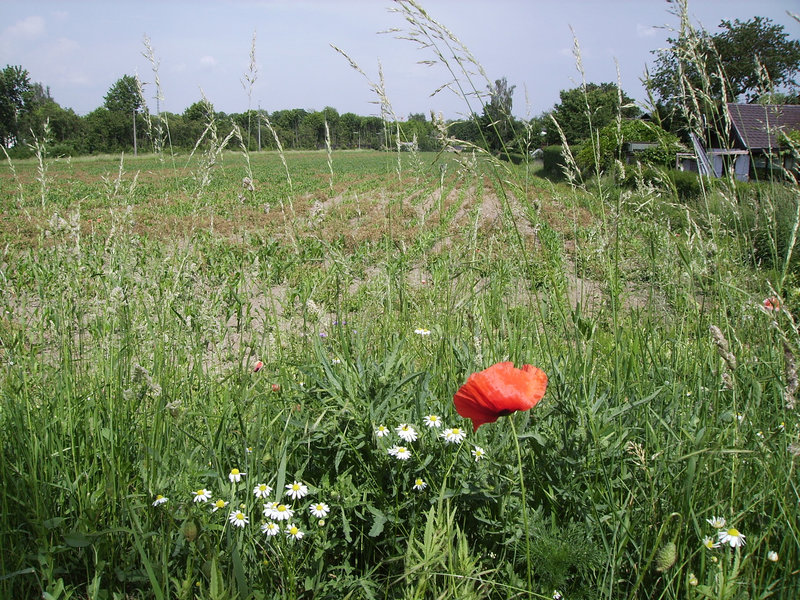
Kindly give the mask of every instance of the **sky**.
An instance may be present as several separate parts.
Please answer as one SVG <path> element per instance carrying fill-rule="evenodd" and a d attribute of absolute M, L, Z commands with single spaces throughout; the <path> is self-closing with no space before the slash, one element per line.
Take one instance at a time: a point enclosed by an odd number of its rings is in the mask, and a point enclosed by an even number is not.
<path fill-rule="evenodd" d="M 161 92 L 160 109 L 180 113 L 204 95 L 220 111 L 231 113 L 259 107 L 270 112 L 293 108 L 320 110 L 327 106 L 364 116 L 381 114 L 371 82 L 379 82 L 379 64 L 393 112 L 399 117 L 434 111 L 452 120 L 470 112 L 463 97 L 446 89 L 430 95 L 452 79 L 442 64 L 420 64 L 437 58 L 433 52 L 401 38 L 410 27 L 391 0 L 137 0 L 0 0 L 0 66 L 21 65 L 35 82 L 42 83 L 60 105 L 84 115 L 101 106 L 110 87 L 122 76 L 139 74 L 150 108 L 156 109 L 153 63 L 144 56 L 146 37 L 155 56 Z M 638 101 L 646 100 L 640 78 L 654 61 L 653 50 L 666 47 L 679 23 L 673 4 L 663 0 L 419 0 L 429 15 L 456 35 L 486 73 L 473 78 L 475 87 L 483 91 L 488 83 L 505 76 L 514 87 L 513 113 L 522 119 L 550 110 L 559 100 L 559 92 L 587 82 L 619 82 L 626 93 Z M 758 15 L 784 26 L 792 39 L 800 39 L 800 24 L 786 12 L 800 13 L 798 0 L 689 0 L 689 13 L 694 23 L 714 33 L 721 20 L 746 20 Z M 256 77 L 252 87 L 244 80 L 249 77 L 254 34 Z M 365 73 L 359 73 L 331 45 L 341 48 Z M 577 43 L 584 76 L 578 70 L 574 51 Z"/>

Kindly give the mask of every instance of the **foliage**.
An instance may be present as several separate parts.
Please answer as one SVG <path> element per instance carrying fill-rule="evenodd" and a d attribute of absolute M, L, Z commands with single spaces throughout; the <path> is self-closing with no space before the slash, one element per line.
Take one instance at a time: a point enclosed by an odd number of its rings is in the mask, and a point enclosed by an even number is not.
<path fill-rule="evenodd" d="M 685 10 L 681 14 L 681 27 L 677 37 L 668 39 L 669 47 L 655 52 L 656 56 L 655 64 L 646 81 L 658 104 L 658 110 L 674 132 L 699 127 L 691 115 L 696 112 L 705 115 L 707 120 L 715 121 L 724 103 L 744 97 L 748 102 L 782 87 L 796 85 L 795 77 L 800 67 L 800 41 L 790 39 L 783 26 L 774 24 L 770 19 L 758 16 L 743 22 L 722 20 L 719 26 L 721 31 L 713 35 L 695 29 L 688 20 L 687 14 Z"/>
<path fill-rule="evenodd" d="M 125 75 L 114 83 L 104 97 L 104 107 L 111 112 L 118 112 L 127 115 L 140 111 L 143 107 L 143 100 L 140 94 L 136 80 L 133 76 Z"/>
<path fill-rule="evenodd" d="M 495 81 L 493 85 L 488 86 L 489 96 L 489 101 L 483 104 L 483 113 L 480 120 L 482 130 L 485 136 L 488 149 L 494 152 L 508 152 L 510 144 L 516 134 L 515 120 L 512 114 L 513 98 L 513 92 L 516 86 L 509 86 L 505 77 Z"/>
<path fill-rule="evenodd" d="M 635 105 L 633 100 L 613 83 L 589 83 L 582 86 L 560 92 L 560 102 L 556 104 L 551 114 L 563 133 L 567 143 L 571 145 L 589 139 L 593 132 L 597 131 L 616 120 L 619 114 L 624 118 L 634 118 L 639 115 L 640 109 Z M 559 132 L 552 120 L 545 125 L 546 139 L 549 144 L 557 144 L 562 142 Z"/>
<path fill-rule="evenodd" d="M 680 148 L 676 136 L 668 133 L 656 124 L 637 119 L 608 124 L 598 131 L 597 139 L 583 145 L 575 157 L 578 167 L 583 171 L 597 171 L 609 172 L 617 162 L 625 162 L 626 145 L 634 142 L 658 144 L 656 146 L 636 153 L 632 159 L 645 165 L 668 167 L 674 164 L 675 154 Z"/>
<path fill-rule="evenodd" d="M 545 146 L 542 150 L 543 175 L 549 178 L 553 178 L 559 180 L 564 178 L 564 171 L 566 164 L 564 159 L 562 146 L 558 145 Z"/>
<path fill-rule="evenodd" d="M 5 147 L 12 146 L 19 132 L 19 115 L 24 112 L 30 103 L 32 89 L 28 72 L 20 66 L 7 65 L 0 73 L 0 143 Z"/>

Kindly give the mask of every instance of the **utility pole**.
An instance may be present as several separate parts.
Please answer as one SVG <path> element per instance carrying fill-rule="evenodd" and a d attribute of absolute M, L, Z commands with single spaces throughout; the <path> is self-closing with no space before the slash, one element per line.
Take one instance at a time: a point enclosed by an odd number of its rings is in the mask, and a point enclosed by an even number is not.
<path fill-rule="evenodd" d="M 136 109 L 134 106 L 133 111 L 133 133 L 134 153 L 135 158 L 137 155 L 137 141 L 136 118 Z"/>

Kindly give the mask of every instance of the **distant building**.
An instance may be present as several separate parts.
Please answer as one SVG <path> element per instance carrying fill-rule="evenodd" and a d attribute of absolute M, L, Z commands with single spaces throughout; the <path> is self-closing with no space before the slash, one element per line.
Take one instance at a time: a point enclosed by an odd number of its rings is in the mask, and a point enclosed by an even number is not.
<path fill-rule="evenodd" d="M 796 169 L 798 159 L 782 145 L 781 134 L 800 129 L 800 105 L 773 105 L 728 103 L 726 107 L 730 124 L 728 140 L 716 141 L 717 147 L 709 147 L 701 140 L 692 134 L 693 152 L 677 154 L 676 167 L 680 170 L 694 171 L 709 176 L 720 177 L 730 169 L 738 181 L 747 181 L 756 173 L 767 175 L 773 170 Z"/>

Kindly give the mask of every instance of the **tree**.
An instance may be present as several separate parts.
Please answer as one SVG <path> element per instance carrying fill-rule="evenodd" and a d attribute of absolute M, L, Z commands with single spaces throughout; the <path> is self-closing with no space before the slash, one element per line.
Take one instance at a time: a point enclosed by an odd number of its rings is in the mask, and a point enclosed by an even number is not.
<path fill-rule="evenodd" d="M 104 98 L 104 107 L 110 111 L 123 113 L 130 115 L 135 112 L 139 112 L 143 107 L 143 103 L 136 80 L 133 76 L 128 75 L 124 75 L 113 84 Z"/>
<path fill-rule="evenodd" d="M 587 139 L 596 131 L 613 122 L 619 114 L 624 118 L 634 118 L 640 114 L 640 109 L 636 107 L 633 100 L 613 83 L 589 83 L 579 87 L 560 91 L 561 102 L 556 104 L 551 114 L 562 130 L 568 144 L 574 144 Z M 551 119 L 545 126 L 547 144 L 561 144 L 560 134 Z"/>
<path fill-rule="evenodd" d="M 7 65 L 0 73 L 0 143 L 7 148 L 13 145 L 16 141 L 19 130 L 20 115 L 28 109 L 32 96 L 32 89 L 28 72 L 20 66 Z"/>
<path fill-rule="evenodd" d="M 494 85 L 487 86 L 489 90 L 489 102 L 483 105 L 483 115 L 481 119 L 481 124 L 487 144 L 489 149 L 496 152 L 507 151 L 510 143 L 515 135 L 515 122 L 511 112 L 512 108 L 514 85 L 509 87 L 505 76 L 495 81 Z"/>
<path fill-rule="evenodd" d="M 647 87 L 654 95 L 659 112 L 677 122 L 673 129 L 690 127 L 689 113 L 698 113 L 708 120 L 719 114 L 723 103 L 742 99 L 752 103 L 761 96 L 778 88 L 797 86 L 795 78 L 800 70 L 800 41 L 790 39 L 783 26 L 774 24 L 770 19 L 758 16 L 743 22 L 737 19 L 733 21 L 722 20 L 719 26 L 721 31 L 713 35 L 705 31 L 699 31 L 690 25 L 684 6 L 680 15 L 682 23 L 678 38 L 668 38 L 669 48 L 653 52 L 657 55 L 654 68 L 646 80 Z"/>

